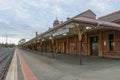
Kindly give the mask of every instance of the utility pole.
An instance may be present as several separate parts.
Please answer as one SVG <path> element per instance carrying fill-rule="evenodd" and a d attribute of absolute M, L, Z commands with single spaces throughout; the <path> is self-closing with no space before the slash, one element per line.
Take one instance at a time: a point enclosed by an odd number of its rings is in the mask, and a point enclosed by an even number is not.
<path fill-rule="evenodd" d="M 6 34 L 6 42 L 5 46 L 7 47 L 8 43 L 8 36 Z"/>

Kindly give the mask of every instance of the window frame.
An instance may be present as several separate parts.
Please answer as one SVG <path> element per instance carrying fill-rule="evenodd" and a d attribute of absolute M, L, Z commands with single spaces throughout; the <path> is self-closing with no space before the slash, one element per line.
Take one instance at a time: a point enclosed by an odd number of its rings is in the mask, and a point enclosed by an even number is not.
<path fill-rule="evenodd" d="M 108 49 L 110 52 L 114 52 L 115 50 L 115 34 L 113 33 L 109 33 L 108 36 L 108 42 L 109 46 L 108 44 Z M 113 39 L 110 40 L 110 35 L 113 35 Z M 110 44 L 112 41 L 113 45 L 113 46 Z M 110 48 L 113 47 L 113 50 Z"/>

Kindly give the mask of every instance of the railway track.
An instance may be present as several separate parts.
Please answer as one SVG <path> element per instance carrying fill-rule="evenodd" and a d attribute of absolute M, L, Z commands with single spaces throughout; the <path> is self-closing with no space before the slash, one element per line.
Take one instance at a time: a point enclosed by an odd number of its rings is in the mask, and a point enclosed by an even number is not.
<path fill-rule="evenodd" d="M 1 48 L 0 51 L 0 80 L 5 80 L 6 75 L 8 70 L 13 56 L 15 49 L 16 48 Z"/>

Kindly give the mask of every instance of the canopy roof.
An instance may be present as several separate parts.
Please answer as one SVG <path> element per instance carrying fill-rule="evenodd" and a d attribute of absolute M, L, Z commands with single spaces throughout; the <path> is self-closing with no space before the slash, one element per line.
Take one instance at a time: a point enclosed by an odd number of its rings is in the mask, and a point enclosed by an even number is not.
<path fill-rule="evenodd" d="M 84 24 L 82 23 L 90 25 L 97 26 L 99 25 L 100 28 L 102 25 L 102 28 L 114 29 L 115 30 L 120 30 L 120 25 L 116 23 L 105 21 L 99 19 L 84 17 L 85 16 L 79 16 L 82 14 L 83 15 L 83 13 L 85 13 L 85 14 L 89 12 L 93 14 L 94 16 L 95 14 L 90 10 L 88 10 L 70 19 L 66 21 L 51 29 L 50 29 L 47 31 L 41 34 L 36 37 L 35 37 L 27 42 L 26 43 L 32 42 L 39 38 L 44 37 L 44 35 L 52 32 L 59 29 L 64 27 L 66 25 L 73 23 Z"/>

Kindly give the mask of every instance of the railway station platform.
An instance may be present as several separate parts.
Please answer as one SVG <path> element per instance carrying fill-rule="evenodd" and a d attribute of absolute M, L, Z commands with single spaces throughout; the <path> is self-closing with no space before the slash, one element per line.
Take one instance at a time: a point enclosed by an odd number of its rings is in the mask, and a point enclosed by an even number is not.
<path fill-rule="evenodd" d="M 79 56 L 75 55 L 59 54 L 55 54 L 55 58 L 53 60 L 51 54 L 52 53 L 43 53 L 42 55 L 39 53 L 34 53 L 32 52 L 19 49 L 16 49 L 10 66 L 6 77 L 6 80 L 120 80 L 120 75 L 119 77 L 120 71 L 120 59 L 113 59 L 94 57 L 84 57 L 82 58 L 83 62 L 83 65 L 79 65 Z"/>

